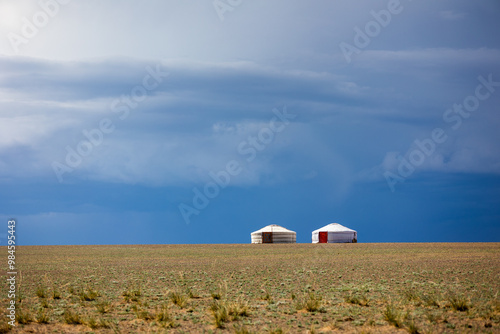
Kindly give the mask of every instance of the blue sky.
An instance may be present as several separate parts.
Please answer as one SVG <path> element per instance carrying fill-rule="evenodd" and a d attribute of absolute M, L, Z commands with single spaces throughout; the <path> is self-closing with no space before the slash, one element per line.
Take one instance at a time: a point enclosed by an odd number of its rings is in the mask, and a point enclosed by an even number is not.
<path fill-rule="evenodd" d="M 500 6 L 497 0 L 467 1 L 272 1 L 118 1 L 0 1 L 0 220 L 17 219 L 17 241 L 26 245 L 79 244 L 248 243 L 251 232 L 272 223 L 297 231 L 297 242 L 311 242 L 311 231 L 335 221 L 358 231 L 359 242 L 500 241 L 500 41 L 498 37 Z"/>

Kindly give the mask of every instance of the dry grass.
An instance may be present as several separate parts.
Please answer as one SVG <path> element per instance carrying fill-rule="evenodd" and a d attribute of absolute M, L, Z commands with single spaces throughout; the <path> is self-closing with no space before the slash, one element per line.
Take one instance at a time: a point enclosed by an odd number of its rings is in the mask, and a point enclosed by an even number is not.
<path fill-rule="evenodd" d="M 35 318 L 36 321 L 41 324 L 48 324 L 50 320 L 49 316 L 47 311 L 43 309 L 40 309 L 37 314 Z"/>
<path fill-rule="evenodd" d="M 76 312 L 70 309 L 66 309 L 63 315 L 64 322 L 68 324 L 78 325 L 79 324 L 83 324 L 83 319 L 78 312 Z"/>
<path fill-rule="evenodd" d="M 186 295 L 182 293 L 175 291 L 169 293 L 169 297 L 173 304 L 178 306 L 178 307 L 182 309 L 185 308 L 188 302 L 189 296 Z"/>
<path fill-rule="evenodd" d="M 385 320 L 389 323 L 393 325 L 397 328 L 401 328 L 403 325 L 401 318 L 401 312 L 398 310 L 392 305 L 387 305 L 386 308 L 383 313 L 384 317 Z"/>
<path fill-rule="evenodd" d="M 349 303 L 362 306 L 369 306 L 369 300 L 364 293 L 352 293 L 352 292 L 350 293 L 344 297 L 344 300 L 348 303 Z"/>
<path fill-rule="evenodd" d="M 500 307 L 498 271 L 500 267 L 500 243 L 479 244 L 419 244 L 229 245 L 72 246 L 18 247 L 19 269 L 23 272 L 22 295 L 17 312 L 17 326 L 11 329 L 0 321 L 0 332 L 20 333 L 29 332 L 55 332 L 64 333 L 87 332 L 103 333 L 162 332 L 185 333 L 208 332 L 233 333 L 328 333 L 334 331 L 357 333 L 407 332 L 411 333 L 478 332 L 500 333 Z M 0 316 L 6 320 L 4 308 Z M 0 279 L 6 279 L 4 272 Z"/>

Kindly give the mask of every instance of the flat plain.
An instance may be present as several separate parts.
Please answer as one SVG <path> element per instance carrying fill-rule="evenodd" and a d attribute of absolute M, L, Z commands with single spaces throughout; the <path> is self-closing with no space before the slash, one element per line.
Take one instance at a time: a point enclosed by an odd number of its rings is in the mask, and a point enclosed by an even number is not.
<path fill-rule="evenodd" d="M 84 246 L 17 246 L 16 258 L 19 270 L 17 285 L 16 326 L 11 329 L 7 323 L 7 284 L 2 285 L 0 332 L 21 333 L 325 333 L 500 333 L 500 243 L 443 243 L 357 244 L 168 245 Z M 5 270 L 0 277 L 6 283 Z"/>

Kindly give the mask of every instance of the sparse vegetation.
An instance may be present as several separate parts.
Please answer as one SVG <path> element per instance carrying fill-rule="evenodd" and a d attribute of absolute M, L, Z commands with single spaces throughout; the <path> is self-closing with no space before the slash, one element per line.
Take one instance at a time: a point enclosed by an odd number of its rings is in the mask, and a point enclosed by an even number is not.
<path fill-rule="evenodd" d="M 423 294 L 421 297 L 421 299 L 426 306 L 437 307 L 439 307 L 439 304 L 436 298 L 435 294 L 431 293 L 433 294 Z"/>
<path fill-rule="evenodd" d="M 66 309 L 64 312 L 64 322 L 68 324 L 74 325 L 83 324 L 83 320 L 78 312 L 76 312 L 70 309 Z"/>
<path fill-rule="evenodd" d="M 411 287 L 404 289 L 402 294 L 404 295 L 408 302 L 409 301 L 413 301 L 417 302 L 420 301 L 420 297 L 415 288 Z"/>
<path fill-rule="evenodd" d="M 402 326 L 401 315 L 399 311 L 392 305 L 387 305 L 385 311 L 383 312 L 384 318 L 386 321 L 393 325 L 397 328 L 401 328 Z"/>
<path fill-rule="evenodd" d="M 470 307 L 468 302 L 466 298 L 464 296 L 460 296 L 453 294 L 452 293 L 448 299 L 450 303 L 452 308 L 457 311 L 467 311 Z"/>
<path fill-rule="evenodd" d="M 229 303 L 228 310 L 228 314 L 234 319 L 232 320 L 236 320 L 240 317 L 247 317 L 251 314 L 249 314 L 248 304 L 244 302 L 238 301 L 234 302 Z"/>
<path fill-rule="evenodd" d="M 170 316 L 166 307 L 162 307 L 158 309 L 155 316 L 156 321 L 163 323 L 168 322 L 172 320 Z"/>
<path fill-rule="evenodd" d="M 99 327 L 97 322 L 94 317 L 89 317 L 86 323 L 88 327 L 90 327 L 92 329 L 97 329 Z"/>
<path fill-rule="evenodd" d="M 438 313 L 432 312 L 428 312 L 426 315 L 427 320 L 431 323 L 433 324 L 437 322 L 440 318 L 437 314 Z"/>
<path fill-rule="evenodd" d="M 321 245 L 268 245 L 262 248 L 251 245 L 85 246 L 65 247 L 63 261 L 56 254 L 62 254 L 59 247 L 22 247 L 18 249 L 23 277 L 21 286 L 22 298 L 17 293 L 16 320 L 19 325 L 11 329 L 6 322 L 0 322 L 0 333 L 48 332 L 71 333 L 78 332 L 117 333 L 140 332 L 163 333 L 174 327 L 180 333 L 212 332 L 259 333 L 305 333 L 334 331 L 368 333 L 404 331 L 411 333 L 482 332 L 500 332 L 500 307 L 498 274 L 490 264 L 498 262 L 500 244 L 485 244 L 391 244 Z"/>
<path fill-rule="evenodd" d="M 166 328 L 173 328 L 178 327 L 178 326 L 172 318 L 168 312 L 168 311 L 166 307 L 160 307 L 157 311 L 154 317 L 156 321 L 160 324 L 161 327 Z"/>
<path fill-rule="evenodd" d="M 417 326 L 414 321 L 410 321 L 408 325 L 408 332 L 411 334 L 419 334 L 420 332 Z"/>
<path fill-rule="evenodd" d="M 322 298 L 313 293 L 309 293 L 307 299 L 306 297 L 305 305 L 305 309 L 310 312 L 314 312 L 319 310 L 322 303 Z"/>
<path fill-rule="evenodd" d="M 197 299 L 201 297 L 196 293 L 189 287 L 187 288 L 186 289 L 186 293 L 188 297 L 192 299 Z"/>
<path fill-rule="evenodd" d="M 92 316 L 90 316 L 86 321 L 85 323 L 89 328 L 94 329 L 105 328 L 109 328 L 111 327 L 109 323 L 109 322 L 104 319 L 100 318 L 97 320 Z"/>
<path fill-rule="evenodd" d="M 149 320 L 155 319 L 154 318 L 154 316 L 148 310 L 140 308 L 135 305 L 134 304 L 135 310 L 135 312 L 138 319 Z"/>
<path fill-rule="evenodd" d="M 248 329 L 245 325 L 234 325 L 234 333 L 237 334 L 252 334 L 253 332 Z"/>
<path fill-rule="evenodd" d="M 140 297 L 142 294 L 140 288 L 136 288 L 132 289 L 129 289 L 124 291 L 122 294 L 126 302 L 130 302 L 130 301 L 134 302 L 138 302 Z"/>
<path fill-rule="evenodd" d="M 352 292 L 350 293 L 344 297 L 344 300 L 348 303 L 349 303 L 362 306 L 369 306 L 369 301 L 365 294 L 353 293 Z"/>
<path fill-rule="evenodd" d="M 225 322 L 229 320 L 229 316 L 227 308 L 225 304 L 216 300 L 214 300 L 211 305 L 210 308 L 213 315 L 214 320 L 216 328 L 224 328 L 225 324 Z"/>
<path fill-rule="evenodd" d="M 96 309 L 99 313 L 104 314 L 109 312 L 111 308 L 111 305 L 109 301 L 100 301 L 102 302 L 96 303 Z"/>
<path fill-rule="evenodd" d="M 36 321 L 41 324 L 48 324 L 50 319 L 47 311 L 43 309 L 39 309 L 39 310 L 35 318 Z"/>
<path fill-rule="evenodd" d="M 180 309 L 185 308 L 188 302 L 188 296 L 182 293 L 174 291 L 169 293 L 169 297 L 173 304 L 178 306 Z"/>
<path fill-rule="evenodd" d="M 94 301 L 99 295 L 99 293 L 91 287 L 87 287 L 86 289 L 82 290 L 79 294 L 80 299 L 83 301 Z"/>
<path fill-rule="evenodd" d="M 36 290 L 36 293 L 37 297 L 41 298 L 45 298 L 47 297 L 47 293 L 46 290 L 43 285 L 39 285 Z"/>
<path fill-rule="evenodd" d="M 20 324 L 28 324 L 32 322 L 33 320 L 32 315 L 30 311 L 25 309 L 19 308 L 16 312 L 16 321 Z"/>
<path fill-rule="evenodd" d="M 261 299 L 270 302 L 268 303 L 272 303 L 272 297 L 268 290 L 264 290 L 262 291 L 262 295 Z"/>
<path fill-rule="evenodd" d="M 101 317 L 98 321 L 97 326 L 98 324 L 98 328 L 111 328 L 111 327 L 110 323 L 106 320 L 102 318 Z"/>
<path fill-rule="evenodd" d="M 0 322 L 0 334 L 10 333 L 9 332 L 11 331 L 11 327 L 5 319 L 1 319 Z"/>
<path fill-rule="evenodd" d="M 41 298 L 40 304 L 42 308 L 48 308 L 49 306 L 47 299 L 43 298 L 42 300 Z"/>
<path fill-rule="evenodd" d="M 52 291 L 52 298 L 55 300 L 61 299 L 61 295 L 60 291 L 56 288 L 54 287 Z"/>
<path fill-rule="evenodd" d="M 282 328 L 280 327 L 273 327 L 269 329 L 268 333 L 271 334 L 284 334 L 284 332 Z"/>
<path fill-rule="evenodd" d="M 311 292 L 300 298 L 295 298 L 294 301 L 295 308 L 298 310 L 305 310 L 309 312 L 324 311 L 321 307 L 322 303 L 322 299 L 320 296 Z"/>

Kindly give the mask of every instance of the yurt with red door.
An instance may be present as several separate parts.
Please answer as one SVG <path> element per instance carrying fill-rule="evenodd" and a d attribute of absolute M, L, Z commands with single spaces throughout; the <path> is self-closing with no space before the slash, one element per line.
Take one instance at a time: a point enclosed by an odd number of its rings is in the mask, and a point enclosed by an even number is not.
<path fill-rule="evenodd" d="M 287 229 L 281 226 L 273 224 L 274 225 L 269 225 L 262 228 L 256 231 L 251 233 L 251 244 L 272 243 L 296 243 L 296 232 Z"/>
<path fill-rule="evenodd" d="M 340 224 L 336 223 L 332 223 L 323 227 L 312 232 L 312 243 L 357 243 L 357 231 L 348 228 Z"/>

